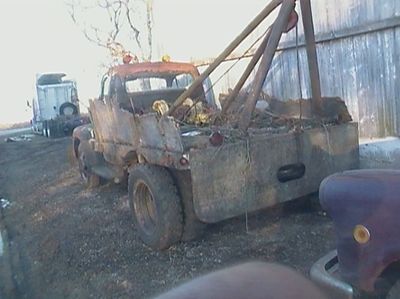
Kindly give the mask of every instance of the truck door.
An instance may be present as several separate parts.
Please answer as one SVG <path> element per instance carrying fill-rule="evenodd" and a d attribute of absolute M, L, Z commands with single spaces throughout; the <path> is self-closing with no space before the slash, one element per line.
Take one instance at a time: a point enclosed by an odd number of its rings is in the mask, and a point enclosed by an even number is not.
<path fill-rule="evenodd" d="M 114 127 L 113 123 L 114 121 L 112 111 L 111 102 L 108 94 L 109 92 L 108 85 L 109 87 L 109 78 L 105 78 L 102 82 L 102 90 L 105 90 L 99 98 L 94 100 L 90 102 L 90 110 L 93 126 L 94 131 L 96 136 L 96 140 L 99 144 L 104 156 L 107 161 L 111 162 L 115 161 L 113 157 L 115 152 L 114 139 Z"/>
<path fill-rule="evenodd" d="M 134 120 L 133 107 L 131 106 L 129 98 L 127 94 L 123 80 L 117 76 L 113 76 L 110 86 L 110 98 L 112 103 L 113 117 L 114 121 L 113 121 L 115 130 L 114 135 L 114 140 L 116 144 L 125 146 L 132 147 L 136 150 L 137 141 L 135 138 L 137 135 L 135 131 L 136 126 Z"/>

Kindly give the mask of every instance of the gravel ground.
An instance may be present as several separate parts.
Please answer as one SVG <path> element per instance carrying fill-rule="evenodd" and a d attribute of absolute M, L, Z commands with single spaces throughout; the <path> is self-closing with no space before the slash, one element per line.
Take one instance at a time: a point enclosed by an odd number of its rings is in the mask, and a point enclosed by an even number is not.
<path fill-rule="evenodd" d="M 162 252 L 154 252 L 142 243 L 135 232 L 127 201 L 127 192 L 124 187 L 110 183 L 93 190 L 86 190 L 82 183 L 70 153 L 70 138 L 50 140 L 37 135 L 31 142 L 24 141 L 13 143 L 0 142 L 0 197 L 9 200 L 11 205 L 1 210 L 0 227 L 7 237 L 4 245 L 6 254 L 0 257 L 0 277 L 7 277 L 6 269 L 13 274 L 0 285 L 0 295 L 11 298 L 150 298 L 187 280 L 210 271 L 249 260 L 260 260 L 288 265 L 306 274 L 314 261 L 334 247 L 334 237 L 331 222 L 318 208 L 311 208 L 304 200 L 284 205 L 249 215 L 247 229 L 245 216 L 209 226 L 201 239 L 188 243 L 182 243 Z"/>

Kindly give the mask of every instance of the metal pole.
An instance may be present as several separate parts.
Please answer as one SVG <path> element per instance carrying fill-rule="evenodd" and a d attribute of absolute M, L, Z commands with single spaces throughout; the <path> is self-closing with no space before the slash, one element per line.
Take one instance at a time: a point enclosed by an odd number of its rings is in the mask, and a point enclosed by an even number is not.
<path fill-rule="evenodd" d="M 225 101 L 224 106 L 223 104 L 222 114 L 227 113 L 229 109 L 229 108 L 238 95 L 240 91 L 249 77 L 251 73 L 254 69 L 262 56 L 265 50 L 267 44 L 271 35 L 271 29 L 269 29 L 265 37 L 257 50 L 254 54 L 252 58 L 237 84 L 235 86 L 233 90 L 229 95 Z"/>
<path fill-rule="evenodd" d="M 286 31 L 289 19 L 289 17 L 295 6 L 295 0 L 283 0 L 281 8 L 278 17 L 273 25 L 271 35 L 265 50 L 257 72 L 255 78 L 253 85 L 252 91 L 246 101 L 246 103 L 239 122 L 239 127 L 242 131 L 246 131 L 250 124 L 252 115 L 267 75 L 271 66 L 272 62 L 274 56 L 283 32 Z"/>
<path fill-rule="evenodd" d="M 244 39 L 248 37 L 261 22 L 278 6 L 282 3 L 282 0 L 272 0 L 263 10 L 244 30 L 215 60 L 190 86 L 172 105 L 166 115 L 171 115 L 186 99 L 192 95 L 192 94 L 203 82 L 236 48 L 242 43 Z"/>
<path fill-rule="evenodd" d="M 300 0 L 304 31 L 308 61 L 310 79 L 311 83 L 311 92 L 312 90 L 311 105 L 313 114 L 318 117 L 321 115 L 322 107 L 322 101 L 320 79 L 318 64 L 316 47 L 315 36 L 312 13 L 311 7 L 310 0 Z"/>

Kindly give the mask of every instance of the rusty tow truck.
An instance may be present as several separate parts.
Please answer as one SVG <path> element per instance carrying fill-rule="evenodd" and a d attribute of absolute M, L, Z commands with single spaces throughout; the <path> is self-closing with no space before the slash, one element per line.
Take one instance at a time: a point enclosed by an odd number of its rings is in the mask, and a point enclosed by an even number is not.
<path fill-rule="evenodd" d="M 321 94 L 310 0 L 300 0 L 304 26 L 313 99 L 297 101 L 312 112 L 311 118 L 305 119 L 279 115 L 283 110 L 258 109 L 264 83 L 282 35 L 297 26 L 296 0 L 275 0 L 270 2 L 231 44 L 200 74 L 196 67 L 190 64 L 163 61 L 125 64 L 112 68 L 103 79 L 100 97 L 90 103 L 91 124 L 77 128 L 73 134 L 73 146 L 82 178 L 89 186 L 95 186 L 104 178 L 120 182 L 128 177 L 128 193 L 134 221 L 141 239 L 149 246 L 155 249 L 164 249 L 181 240 L 193 239 L 205 225 L 268 207 L 316 192 L 321 181 L 332 173 L 358 167 L 358 125 L 352 122 L 344 102 L 338 99 L 322 99 Z M 262 41 L 236 86 L 220 106 L 210 92 L 209 75 L 279 6 L 279 15 L 264 35 Z M 258 69 L 251 86 L 251 91 L 243 96 L 243 86 L 257 65 Z"/>

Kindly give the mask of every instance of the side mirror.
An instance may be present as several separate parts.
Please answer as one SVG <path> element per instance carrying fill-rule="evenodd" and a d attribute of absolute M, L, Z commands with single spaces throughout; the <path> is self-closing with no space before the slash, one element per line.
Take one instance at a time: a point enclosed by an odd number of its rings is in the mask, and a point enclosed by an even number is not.
<path fill-rule="evenodd" d="M 99 98 L 99 100 L 102 100 L 103 102 L 104 98 L 104 91 L 105 83 L 108 78 L 108 76 L 106 75 L 104 75 L 101 81 L 101 90 Z"/>

